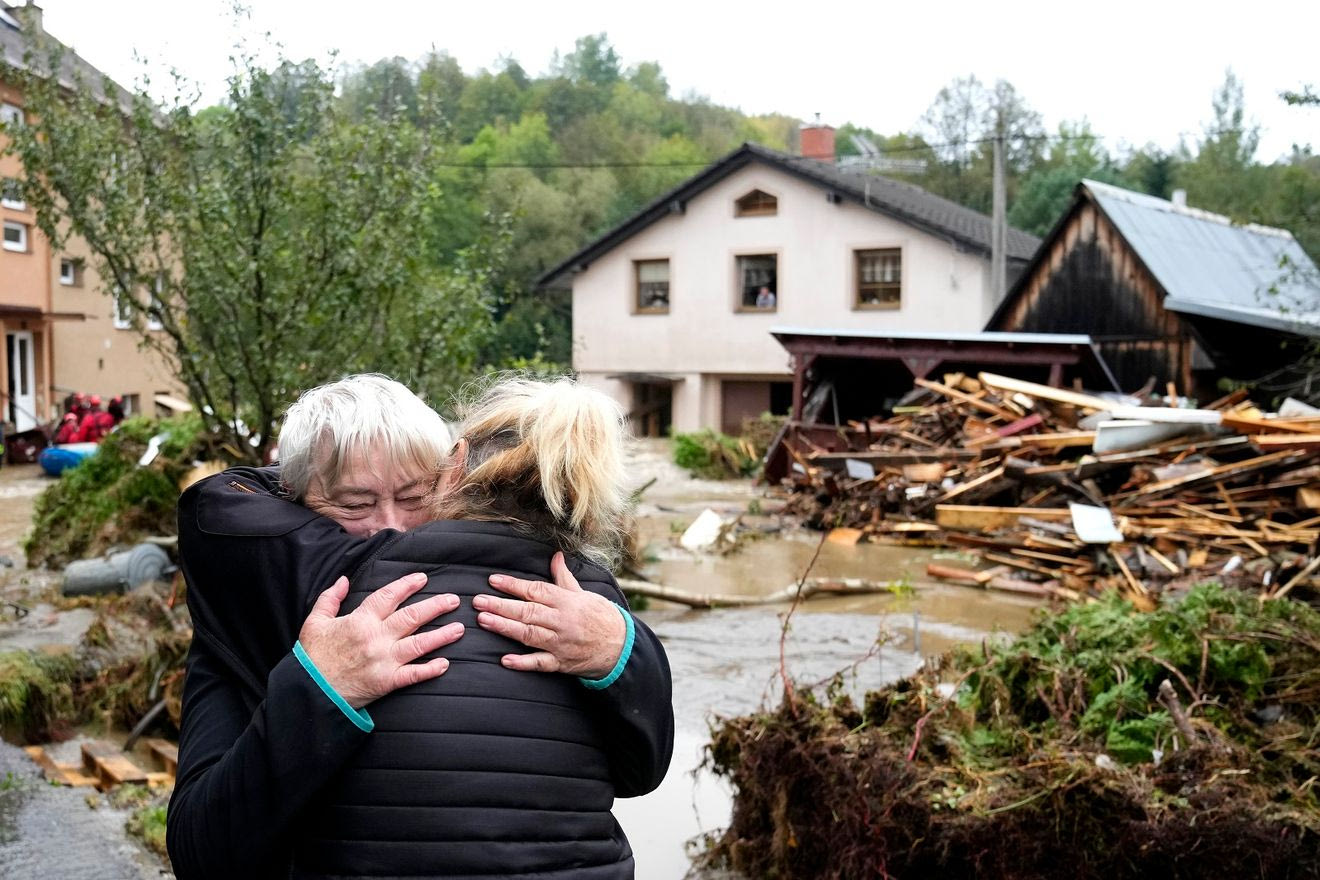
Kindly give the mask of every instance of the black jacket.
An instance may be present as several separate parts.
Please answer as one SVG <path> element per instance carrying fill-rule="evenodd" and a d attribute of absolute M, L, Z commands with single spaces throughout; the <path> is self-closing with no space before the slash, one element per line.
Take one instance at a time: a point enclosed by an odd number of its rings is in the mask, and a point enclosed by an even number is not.
<path fill-rule="evenodd" d="M 191 487 L 180 500 L 180 551 L 195 630 L 185 687 L 178 776 L 168 815 L 168 846 L 179 880 L 200 877 L 285 877 L 290 873 L 292 839 L 314 804 L 320 804 L 327 784 L 376 733 L 362 733 L 327 699 L 289 651 L 317 595 L 340 575 L 353 572 L 399 536 L 387 531 L 367 540 L 349 537 L 334 522 L 271 494 L 278 480 L 271 469 L 235 469 Z M 603 726 L 610 779 L 618 795 L 629 796 L 651 790 L 662 780 L 672 750 L 672 712 L 669 701 L 669 673 L 662 649 L 650 630 L 637 621 L 637 645 L 623 677 L 610 688 L 586 695 Z M 548 548 L 539 569 L 509 572 L 548 578 Z M 477 628 L 470 625 L 464 639 L 444 652 L 449 658 Z M 460 667 L 456 663 L 442 679 L 454 678 Z M 574 573 L 583 577 L 585 563 L 575 563 Z M 492 560 L 486 572 L 503 570 Z"/>
<path fill-rule="evenodd" d="M 454 592 L 460 596 L 460 608 L 446 618 L 464 621 L 467 634 L 443 652 L 452 662 L 445 676 L 388 695 L 368 707 L 376 729 L 342 769 L 301 824 L 294 876 L 419 877 L 533 876 L 539 878 L 632 878 L 631 848 L 610 811 L 615 794 L 639 794 L 651 789 L 663 778 L 673 743 L 667 663 L 653 636 L 640 625 L 624 674 L 603 692 L 588 690 L 573 676 L 520 673 L 500 666 L 501 656 L 528 648 L 477 627 L 471 596 L 495 592 L 485 582 L 492 568 L 524 578 L 547 579 L 551 546 L 522 536 L 504 523 L 443 521 L 429 523 L 393 539 L 350 577 L 354 587 L 344 607 L 355 607 L 373 590 L 411 571 L 425 571 L 431 579 L 420 595 Z M 582 587 L 627 607 L 609 572 L 579 559 L 569 564 Z"/>

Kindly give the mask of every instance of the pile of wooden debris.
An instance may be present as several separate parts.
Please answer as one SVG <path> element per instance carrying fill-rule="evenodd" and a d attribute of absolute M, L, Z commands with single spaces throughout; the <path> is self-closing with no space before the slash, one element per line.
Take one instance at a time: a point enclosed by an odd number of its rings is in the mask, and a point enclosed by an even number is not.
<path fill-rule="evenodd" d="M 1170 388 L 1169 406 L 1145 406 L 1137 399 L 1111 399 L 981 372 L 977 378 L 952 373 L 941 382 L 923 380 L 891 417 L 841 425 L 825 443 L 820 431 L 786 429 L 779 446 L 794 464 L 783 483 L 791 494 L 787 509 L 815 527 L 836 529 L 841 540 L 915 540 L 970 549 L 984 563 L 974 571 L 932 564 L 930 575 L 995 588 L 1075 599 L 1114 587 L 1141 607 L 1153 607 L 1155 595 L 1170 586 L 1214 578 L 1257 589 L 1265 596 L 1283 596 L 1298 588 L 1313 589 L 1320 562 L 1320 412 L 1299 404 L 1263 414 L 1239 390 L 1201 409 L 1186 408 Z"/>

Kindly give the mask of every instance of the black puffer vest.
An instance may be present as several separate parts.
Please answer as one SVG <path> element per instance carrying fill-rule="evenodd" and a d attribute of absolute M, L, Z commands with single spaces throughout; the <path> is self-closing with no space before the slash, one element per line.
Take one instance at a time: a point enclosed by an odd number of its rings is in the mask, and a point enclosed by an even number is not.
<path fill-rule="evenodd" d="M 424 570 L 431 580 L 411 601 L 448 591 L 460 595 L 460 607 L 432 625 L 461 620 L 467 628 L 461 640 L 439 652 L 452 662 L 444 676 L 391 694 L 367 707 L 376 728 L 298 827 L 294 871 L 296 877 L 573 878 L 633 878 L 633 858 L 629 843 L 613 815 L 609 747 L 589 691 L 571 676 L 511 671 L 499 665 L 503 654 L 531 650 L 478 627 L 470 598 L 479 592 L 494 593 L 485 580 L 491 572 L 549 581 L 550 546 L 518 535 L 511 526 L 497 523 L 446 521 L 429 523 L 386 544 L 354 574 L 344 612 L 356 607 L 375 589 L 407 573 Z M 583 587 L 624 605 L 623 597 L 607 571 L 579 559 L 569 564 Z"/>

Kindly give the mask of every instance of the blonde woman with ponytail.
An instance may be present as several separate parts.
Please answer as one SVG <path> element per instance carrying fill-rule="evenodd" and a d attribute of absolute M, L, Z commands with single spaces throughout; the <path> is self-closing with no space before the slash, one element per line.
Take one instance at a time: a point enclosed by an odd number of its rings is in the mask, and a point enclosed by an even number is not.
<path fill-rule="evenodd" d="M 634 856 L 610 810 L 614 797 L 647 793 L 663 779 L 672 751 L 673 725 L 668 664 L 659 641 L 631 612 L 609 569 L 619 553 L 627 494 L 623 457 L 626 417 L 610 398 L 565 378 L 548 382 L 505 378 L 492 386 L 465 411 L 460 437 L 438 477 L 434 521 L 389 539 L 351 577 L 345 612 L 409 571 L 425 573 L 427 581 L 410 601 L 454 593 L 460 606 L 419 631 L 463 622 L 464 636 L 445 650 L 449 671 L 379 699 L 370 705 L 372 733 L 298 822 L 292 877 L 399 876 L 436 877 L 632 878 Z"/>

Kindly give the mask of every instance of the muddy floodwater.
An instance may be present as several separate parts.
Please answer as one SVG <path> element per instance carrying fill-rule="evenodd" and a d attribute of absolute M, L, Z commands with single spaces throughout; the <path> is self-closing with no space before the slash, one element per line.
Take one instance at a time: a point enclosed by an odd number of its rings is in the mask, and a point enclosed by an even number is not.
<path fill-rule="evenodd" d="M 770 595 L 798 581 L 820 547 L 811 577 L 872 579 L 895 584 L 893 591 L 871 595 L 815 597 L 794 610 L 783 642 L 784 670 L 797 684 L 823 683 L 842 670 L 849 690 L 858 694 L 914 672 L 925 659 L 958 644 L 972 644 L 1025 628 L 1037 601 L 929 581 L 924 576 L 926 564 L 940 554 L 926 548 L 820 543 L 820 534 L 786 526 L 779 532 L 742 542 L 736 551 L 724 556 L 697 555 L 678 546 L 677 537 L 705 507 L 730 517 L 773 503 L 747 481 L 720 483 L 690 480 L 667 460 L 667 444 L 648 441 L 638 444 L 632 463 L 639 483 L 656 476 L 639 505 L 640 533 L 650 559 L 646 574 L 659 583 L 694 594 Z M 675 880 L 689 872 L 688 842 L 728 824 L 732 794 L 722 782 L 699 769 L 711 721 L 719 716 L 742 714 L 776 702 L 781 689 L 781 641 L 788 604 L 717 610 L 692 610 L 655 601 L 641 616 L 664 641 L 673 672 L 677 735 L 674 762 L 660 790 L 641 799 L 616 801 L 615 812 L 635 847 L 638 880 Z M 752 529 L 774 529 L 775 517 L 746 516 Z"/>
<path fill-rule="evenodd" d="M 690 873 L 689 842 L 728 824 L 732 795 L 720 781 L 699 770 L 710 724 L 716 717 L 745 713 L 775 702 L 781 690 L 781 634 L 784 672 L 798 685 L 825 682 L 842 670 L 848 688 L 857 694 L 914 672 L 925 659 L 959 643 L 971 644 L 1023 629 L 1037 604 L 1034 600 L 927 581 L 924 568 L 937 554 L 929 549 L 866 544 L 851 546 L 820 542 L 820 536 L 751 510 L 774 510 L 777 503 L 749 481 L 694 481 L 670 462 L 668 441 L 639 441 L 630 455 L 630 475 L 639 486 L 654 478 L 638 505 L 639 533 L 647 555 L 646 575 L 657 583 L 689 593 L 756 596 L 774 593 L 797 581 L 821 547 L 810 576 L 886 581 L 894 588 L 881 594 L 816 597 L 799 606 L 784 629 L 785 604 L 698 611 L 657 601 L 639 615 L 662 637 L 672 666 L 677 736 L 674 761 L 661 789 L 643 798 L 617 801 L 615 811 L 635 847 L 638 880 L 675 880 Z M 29 527 L 32 502 L 47 482 L 34 466 L 0 470 L 0 557 L 12 558 L 17 568 L 0 572 L 6 598 L 26 601 L 32 613 L 20 620 L 0 609 L 0 651 L 36 647 L 36 643 L 76 643 L 91 616 L 88 610 L 57 613 L 40 599 L 57 575 L 23 571 L 19 540 Z M 678 546 L 678 536 L 706 507 L 728 517 L 743 514 L 750 530 L 763 532 L 726 556 L 695 554 Z M 0 812 L 0 853 L 15 854 L 3 831 L 13 824 Z M 137 866 L 130 864 L 98 876 L 136 877 Z M 47 816 L 29 805 L 22 813 L 29 818 Z M 78 803 L 50 809 L 86 810 Z M 104 842 L 122 848 L 123 838 Z"/>

